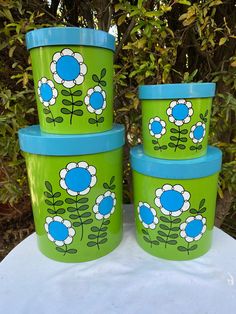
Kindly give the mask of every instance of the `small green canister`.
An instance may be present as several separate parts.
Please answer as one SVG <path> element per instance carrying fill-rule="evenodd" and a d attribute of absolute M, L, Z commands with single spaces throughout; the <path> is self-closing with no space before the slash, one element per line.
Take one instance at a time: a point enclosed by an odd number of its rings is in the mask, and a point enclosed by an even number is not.
<path fill-rule="evenodd" d="M 218 174 L 221 167 L 222 152 L 217 148 L 208 146 L 207 154 L 203 157 L 190 160 L 169 160 L 153 158 L 144 154 L 142 146 L 137 146 L 131 150 L 131 164 L 133 171 L 134 201 L 136 228 L 136 235 L 139 245 L 146 251 L 155 256 L 172 260 L 187 260 L 199 257 L 204 254 L 210 249 L 213 231 L 217 190 Z"/>
<path fill-rule="evenodd" d="M 112 130 L 105 132 L 88 135 L 55 135 L 41 132 L 39 126 L 32 126 L 19 130 L 20 147 L 24 152 L 28 175 L 35 224 L 39 248 L 41 252 L 50 258 L 65 262 L 82 262 L 96 259 L 109 253 L 120 243 L 122 236 L 122 147 L 124 143 L 124 127 L 120 125 L 114 125 Z"/>
<path fill-rule="evenodd" d="M 184 83 L 181 84 L 145 85 L 139 87 L 139 96 L 142 106 L 142 123 L 143 145 L 145 154 L 153 157 L 165 159 L 190 159 L 202 156 L 206 153 L 208 140 L 208 133 L 209 129 L 212 99 L 215 94 L 215 83 Z"/>
<path fill-rule="evenodd" d="M 74 27 L 51 27 L 32 31 L 26 34 L 26 38 L 27 48 L 30 52 L 38 111 L 40 127 L 43 132 L 58 134 L 78 134 L 103 132 L 112 129 L 113 119 L 113 55 L 115 48 L 115 37 L 103 31 L 91 29 Z"/>

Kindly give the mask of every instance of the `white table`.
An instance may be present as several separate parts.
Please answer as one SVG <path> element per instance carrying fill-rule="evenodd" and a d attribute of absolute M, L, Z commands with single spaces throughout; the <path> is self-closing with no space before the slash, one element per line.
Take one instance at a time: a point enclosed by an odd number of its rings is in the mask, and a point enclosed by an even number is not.
<path fill-rule="evenodd" d="M 168 261 L 156 258 L 143 251 L 135 242 L 134 227 L 127 215 L 124 230 L 124 239 L 118 248 L 108 255 L 95 261 L 75 264 L 67 264 L 56 262 L 45 257 L 38 251 L 36 244 L 36 237 L 34 233 L 18 245 L 0 264 L 0 314 L 7 314 L 55 314 L 101 314 L 151 313 L 164 314 L 180 314 L 184 313 L 193 314 L 236 314 L 236 241 L 220 230 L 215 227 L 213 246 L 209 253 L 198 259 L 191 261 L 180 262 Z M 133 209 L 128 209 L 129 213 Z"/>

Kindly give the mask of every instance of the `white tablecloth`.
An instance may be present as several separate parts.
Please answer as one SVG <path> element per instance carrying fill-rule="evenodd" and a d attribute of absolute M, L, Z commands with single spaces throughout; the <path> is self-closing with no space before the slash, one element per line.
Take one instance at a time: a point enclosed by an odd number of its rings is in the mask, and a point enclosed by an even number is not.
<path fill-rule="evenodd" d="M 72 314 L 76 313 L 81 314 L 124 314 L 128 313 L 169 314 L 173 313 L 180 314 L 184 313 L 193 314 L 236 314 L 236 241 L 220 230 L 215 227 L 213 246 L 209 253 L 195 260 L 182 262 L 168 261 L 156 258 L 143 251 L 135 242 L 134 225 L 128 221 L 126 216 L 123 241 L 118 248 L 108 255 L 95 261 L 75 264 L 67 264 L 56 262 L 45 257 L 38 251 L 36 244 L 36 234 L 31 235 L 17 246 L 0 264 L 0 314 L 48 314 Z"/>

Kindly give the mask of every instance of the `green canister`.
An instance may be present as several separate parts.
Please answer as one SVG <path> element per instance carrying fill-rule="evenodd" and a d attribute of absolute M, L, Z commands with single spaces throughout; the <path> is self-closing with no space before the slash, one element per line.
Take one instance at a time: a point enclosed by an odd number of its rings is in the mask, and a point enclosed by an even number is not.
<path fill-rule="evenodd" d="M 115 48 L 115 37 L 103 31 L 91 29 L 74 27 L 50 27 L 31 31 L 26 34 L 27 49 L 30 50 L 36 98 L 37 103 L 40 127 L 43 132 L 58 134 L 78 134 L 103 132 L 112 129 L 113 119 L 113 56 Z"/>
<path fill-rule="evenodd" d="M 124 127 L 120 125 L 114 125 L 110 131 L 86 135 L 58 135 L 42 133 L 39 126 L 32 126 L 19 130 L 20 146 L 25 156 L 35 224 L 39 248 L 42 253 L 52 259 L 65 262 L 82 262 L 96 259 L 109 253 L 120 243 L 122 236 L 122 147 L 124 143 Z"/>
<path fill-rule="evenodd" d="M 139 98 L 141 99 L 142 111 L 142 123 L 143 145 L 145 154 L 153 157 L 165 159 L 190 159 L 200 157 L 205 155 L 207 148 L 212 99 L 215 94 L 215 83 L 185 83 L 181 84 L 145 85 L 139 87 Z"/>
<path fill-rule="evenodd" d="M 207 153 L 204 157 L 188 160 L 169 160 L 153 158 L 144 154 L 142 146 L 137 146 L 131 150 L 131 164 L 133 172 L 134 203 L 137 241 L 143 249 L 152 255 L 166 259 L 175 260 L 188 260 L 196 258 L 204 254 L 210 249 L 213 231 L 217 190 L 218 174 L 221 168 L 222 152 L 217 148 L 208 146 Z"/>

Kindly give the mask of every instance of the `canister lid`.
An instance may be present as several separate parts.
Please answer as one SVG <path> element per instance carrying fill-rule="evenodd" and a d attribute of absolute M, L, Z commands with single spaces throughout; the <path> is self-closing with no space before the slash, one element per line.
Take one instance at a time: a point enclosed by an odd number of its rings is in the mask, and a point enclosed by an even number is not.
<path fill-rule="evenodd" d="M 191 179 L 209 176 L 221 170 L 222 154 L 221 150 L 217 148 L 212 146 L 208 146 L 207 153 L 205 156 L 198 158 L 186 160 L 171 160 L 161 159 L 150 157 L 144 154 L 142 145 L 139 145 L 131 149 L 131 163 L 132 169 L 136 171 L 145 175 L 154 177 L 172 179 Z"/>
<path fill-rule="evenodd" d="M 96 30 L 87 28 L 71 27 L 51 27 L 47 28 L 43 28 L 31 31 L 26 34 L 26 41 L 27 49 L 29 50 L 33 48 L 45 46 L 71 45 L 90 46 L 105 48 L 110 50 L 115 51 L 115 37 L 108 33 L 100 30 Z"/>
<path fill-rule="evenodd" d="M 113 150 L 118 148 L 124 145 L 125 141 L 125 134 L 124 125 L 114 124 L 112 130 L 107 131 L 105 132 L 89 134 L 77 135 L 58 135 L 41 132 L 39 125 L 30 126 L 19 130 L 19 141 L 21 150 L 29 153 L 41 155 L 62 156 L 82 155 L 89 154 L 94 154 Z"/>
<path fill-rule="evenodd" d="M 178 84 L 170 84 L 148 85 L 143 85 L 139 86 L 139 98 L 148 100 L 153 99 L 165 99 L 188 98 L 203 98 L 214 97 L 215 95 L 216 83 L 180 83 Z"/>

